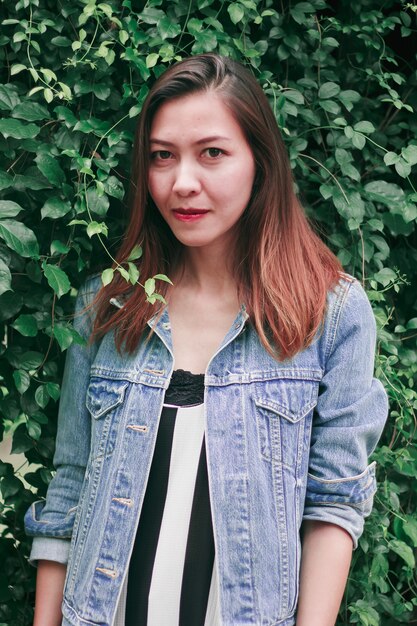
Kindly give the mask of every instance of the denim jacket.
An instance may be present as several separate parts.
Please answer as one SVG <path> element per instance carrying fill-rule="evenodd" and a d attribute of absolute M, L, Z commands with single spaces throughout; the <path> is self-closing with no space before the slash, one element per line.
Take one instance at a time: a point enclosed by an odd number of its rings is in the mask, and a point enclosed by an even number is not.
<path fill-rule="evenodd" d="M 329 294 L 325 321 L 312 344 L 289 360 L 277 361 L 263 347 L 243 307 L 205 371 L 205 427 L 208 470 L 222 625 L 293 626 L 299 586 L 300 544 L 299 531 L 302 520 L 319 520 L 339 525 L 350 533 L 355 547 L 363 528 L 363 518 L 370 513 L 375 489 L 375 464 L 368 465 L 368 458 L 376 445 L 387 416 L 387 399 L 381 383 L 373 378 L 375 323 L 367 297 L 357 281 L 345 275 Z M 63 605 L 63 626 L 111 626 L 127 570 L 148 478 L 164 397 L 174 366 L 168 309 L 147 322 L 154 332 L 144 339 L 133 354 L 117 353 L 112 332 L 99 342 L 85 346 L 72 345 L 67 357 L 60 408 L 55 458 L 56 473 L 50 484 L 45 502 L 35 502 L 25 515 L 27 533 L 35 537 L 32 557 L 68 562 Z M 75 326 L 84 337 L 89 337 L 92 320 L 91 303 L 101 280 L 94 278 L 79 293 Z"/>

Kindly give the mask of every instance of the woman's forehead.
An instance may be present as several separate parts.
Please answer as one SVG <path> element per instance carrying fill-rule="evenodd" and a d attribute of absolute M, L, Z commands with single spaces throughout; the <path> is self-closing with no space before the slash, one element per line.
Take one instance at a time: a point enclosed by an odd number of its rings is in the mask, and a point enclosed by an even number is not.
<path fill-rule="evenodd" d="M 186 95 L 164 102 L 157 110 L 152 121 L 150 138 L 153 143 L 175 142 L 186 137 L 196 143 L 201 142 L 205 139 L 220 139 L 226 141 L 235 140 L 244 136 L 243 131 L 229 107 L 225 104 L 222 97 L 214 91 L 205 91 Z"/>

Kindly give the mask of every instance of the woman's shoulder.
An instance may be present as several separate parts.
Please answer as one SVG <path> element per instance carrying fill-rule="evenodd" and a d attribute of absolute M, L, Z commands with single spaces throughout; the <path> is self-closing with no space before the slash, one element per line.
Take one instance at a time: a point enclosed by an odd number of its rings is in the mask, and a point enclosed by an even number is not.
<path fill-rule="evenodd" d="M 353 311 L 358 309 L 362 310 L 365 309 L 370 310 L 370 305 L 369 300 L 365 290 L 359 280 L 349 274 L 341 272 L 337 283 L 329 290 L 327 300 L 327 313 L 335 312 L 335 310 L 339 311 L 347 307 Z"/>
<path fill-rule="evenodd" d="M 353 333 L 363 336 L 367 334 L 372 337 L 375 335 L 375 319 L 369 299 L 364 288 L 359 280 L 346 273 L 341 273 L 338 281 L 328 293 L 323 335 L 325 339 L 327 348 L 327 354 L 331 352 L 337 339 L 342 340 L 349 335 Z"/>
<path fill-rule="evenodd" d="M 103 284 L 101 280 L 101 273 L 95 273 L 90 275 L 89 275 L 81 286 L 78 291 L 78 299 L 82 299 L 87 306 L 91 304 L 97 295 Z"/>

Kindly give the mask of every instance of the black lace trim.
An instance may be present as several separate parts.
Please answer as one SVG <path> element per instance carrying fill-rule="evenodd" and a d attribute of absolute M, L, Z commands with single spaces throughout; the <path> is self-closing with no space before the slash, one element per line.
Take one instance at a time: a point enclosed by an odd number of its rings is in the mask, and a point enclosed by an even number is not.
<path fill-rule="evenodd" d="M 173 372 L 169 387 L 166 391 L 165 398 L 165 403 L 180 406 L 186 406 L 202 404 L 204 400 L 204 374 L 197 374 L 184 370 L 178 369 Z"/>

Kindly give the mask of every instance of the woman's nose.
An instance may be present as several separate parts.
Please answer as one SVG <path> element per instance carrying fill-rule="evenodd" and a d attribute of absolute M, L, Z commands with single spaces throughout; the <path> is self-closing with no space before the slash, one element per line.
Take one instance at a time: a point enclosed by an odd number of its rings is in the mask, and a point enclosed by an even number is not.
<path fill-rule="evenodd" d="M 197 166 L 188 162 L 184 161 L 185 162 L 179 163 L 175 171 L 175 177 L 172 190 L 176 193 L 181 196 L 193 195 L 197 193 L 201 190 L 201 184 Z"/>

